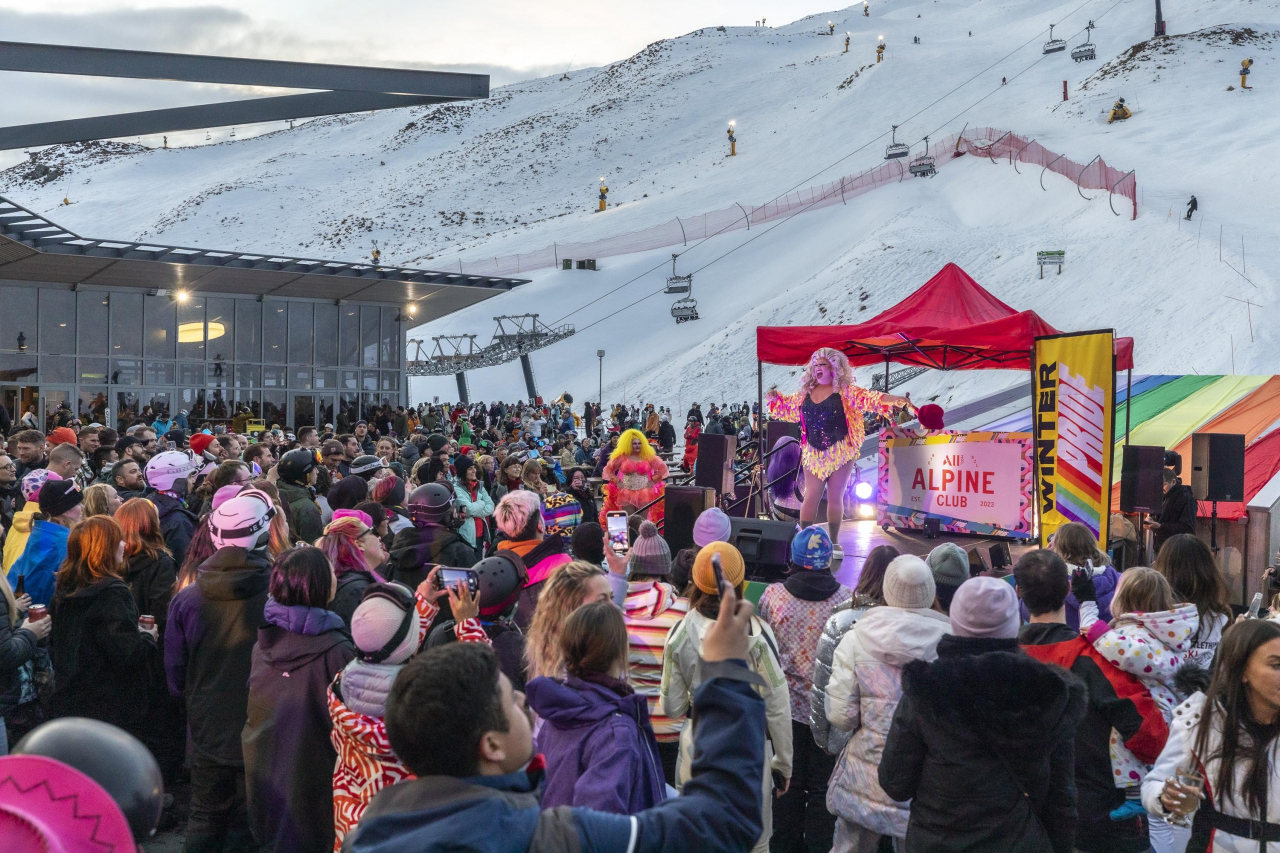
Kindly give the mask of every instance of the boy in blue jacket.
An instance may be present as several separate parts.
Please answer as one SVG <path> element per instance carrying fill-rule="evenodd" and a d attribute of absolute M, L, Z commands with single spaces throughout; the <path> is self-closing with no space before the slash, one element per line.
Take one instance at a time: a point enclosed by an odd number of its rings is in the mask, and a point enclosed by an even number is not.
<path fill-rule="evenodd" d="M 372 800 L 355 831 L 347 836 L 342 849 L 348 853 L 426 853 L 464 849 L 494 853 L 577 851 L 581 853 L 653 853 L 664 850 L 696 850 L 711 853 L 749 850 L 762 831 L 760 784 L 765 726 L 764 702 L 752 687 L 760 678 L 747 668 L 748 628 L 754 608 L 724 583 L 718 618 L 703 641 L 702 684 L 694 697 L 696 724 L 693 775 L 680 796 L 630 817 L 565 806 L 541 810 L 541 757 L 534 755 L 530 718 L 523 694 L 512 687 L 491 649 L 481 644 L 450 644 L 420 654 L 397 675 L 388 699 L 385 718 L 387 735 L 396 754 L 418 778 L 385 788 Z"/>

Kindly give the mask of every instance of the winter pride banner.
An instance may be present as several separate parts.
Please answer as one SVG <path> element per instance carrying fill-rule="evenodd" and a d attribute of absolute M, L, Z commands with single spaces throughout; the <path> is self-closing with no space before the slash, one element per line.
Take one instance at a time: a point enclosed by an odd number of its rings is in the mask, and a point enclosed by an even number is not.
<path fill-rule="evenodd" d="M 937 518 L 940 529 L 951 532 L 1026 538 L 1032 537 L 1034 486 L 1032 436 L 1028 433 L 959 432 L 953 431 L 917 432 L 895 427 L 882 430 L 880 439 L 879 496 L 879 520 L 882 525 L 911 529 L 922 529 L 927 518 Z"/>
<path fill-rule="evenodd" d="M 1035 340 L 1033 364 L 1033 413 L 1040 543 L 1043 547 L 1062 524 L 1077 521 L 1092 530 L 1100 549 L 1106 550 L 1107 520 L 1113 451 L 1112 443 L 1115 393 L 1114 332 L 1109 330 L 1040 337 Z"/>

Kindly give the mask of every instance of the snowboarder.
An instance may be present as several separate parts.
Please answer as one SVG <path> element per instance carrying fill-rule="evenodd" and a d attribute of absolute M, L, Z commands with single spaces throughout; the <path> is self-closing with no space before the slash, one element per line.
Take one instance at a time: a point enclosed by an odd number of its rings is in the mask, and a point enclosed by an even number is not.
<path fill-rule="evenodd" d="M 1185 217 L 1186 220 L 1190 221 L 1194 212 L 1198 209 L 1198 202 L 1195 196 L 1192 195 L 1188 203 L 1187 213 Z"/>
<path fill-rule="evenodd" d="M 1108 123 L 1125 120 L 1132 116 L 1130 109 L 1125 105 L 1125 101 L 1122 96 L 1115 103 L 1109 115 Z"/>
<path fill-rule="evenodd" d="M 1250 69 L 1253 63 L 1253 59 L 1249 58 L 1242 61 L 1240 75 L 1240 85 L 1241 89 L 1250 89 L 1253 87 L 1247 86 L 1247 77 L 1250 73 Z"/>

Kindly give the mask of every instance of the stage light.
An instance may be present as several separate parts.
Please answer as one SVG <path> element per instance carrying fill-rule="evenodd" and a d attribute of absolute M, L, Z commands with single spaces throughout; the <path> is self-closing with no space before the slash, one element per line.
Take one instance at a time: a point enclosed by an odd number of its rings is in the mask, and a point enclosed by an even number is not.
<path fill-rule="evenodd" d="M 876 517 L 876 508 L 874 504 L 864 503 L 860 503 L 857 511 L 859 518 L 866 519 L 870 519 Z"/>
<path fill-rule="evenodd" d="M 858 482 L 855 487 L 855 494 L 858 499 L 865 501 L 871 499 L 873 492 L 873 486 L 868 482 Z"/>

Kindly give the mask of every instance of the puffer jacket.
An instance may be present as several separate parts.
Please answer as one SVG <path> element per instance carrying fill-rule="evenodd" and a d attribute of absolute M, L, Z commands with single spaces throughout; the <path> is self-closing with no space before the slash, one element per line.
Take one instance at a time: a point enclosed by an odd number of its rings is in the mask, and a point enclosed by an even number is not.
<path fill-rule="evenodd" d="M 52 521 L 36 520 L 22 554 L 14 563 L 7 576 L 10 587 L 16 589 L 20 578 L 24 578 L 24 588 L 34 604 L 49 605 L 54 595 L 56 572 L 67 555 L 67 545 L 70 529 Z"/>
<path fill-rule="evenodd" d="M 948 617 L 930 609 L 913 609 L 885 606 L 870 609 L 846 634 L 835 651 L 826 703 L 827 718 L 834 729 L 852 733 L 827 787 L 827 807 L 831 813 L 883 835 L 905 838 L 910 811 L 908 804 L 894 801 L 879 785 L 877 775 L 885 742 L 901 693 L 901 667 L 914 660 L 936 661 L 938 642 L 950 629 Z"/>
<path fill-rule="evenodd" d="M 38 511 L 38 505 L 35 501 L 31 501 L 22 509 L 14 512 L 12 524 L 5 537 L 3 549 L 3 570 L 7 573 L 14 563 L 21 557 L 33 528 L 34 516 Z"/>
<path fill-rule="evenodd" d="M 832 665 L 836 648 L 850 629 L 875 604 L 860 596 L 856 596 L 850 605 L 835 612 L 829 618 L 818 641 L 814 664 L 814 671 L 810 696 L 810 715 L 809 724 L 816 744 L 830 755 L 837 755 L 842 752 L 851 736 L 851 732 L 845 732 L 830 726 L 826 712 L 827 689 L 832 673 Z"/>
<path fill-rule="evenodd" d="M 330 739 L 338 755 L 333 772 L 333 800 L 335 839 L 334 853 L 341 850 L 345 836 L 355 828 L 368 804 L 381 789 L 413 777 L 394 754 L 386 734 L 384 718 L 386 701 L 392 685 L 403 664 L 373 664 L 362 661 L 357 657 L 337 674 L 327 693 L 328 708 L 332 724 Z M 438 613 L 437 605 L 415 595 L 415 607 L 419 616 L 419 646 L 425 641 L 432 623 Z M 454 628 L 460 642 L 489 642 L 477 619 L 467 619 Z"/>
<path fill-rule="evenodd" d="M 1198 691 L 1176 708 L 1168 740 L 1156 763 L 1146 775 L 1141 786 L 1143 806 L 1153 815 L 1166 815 L 1160 797 L 1166 779 L 1173 778 L 1180 767 L 1189 760 L 1198 761 L 1193 752 L 1202 713 L 1206 713 L 1206 696 Z M 1222 769 L 1221 760 L 1213 757 L 1221 755 L 1223 722 L 1221 707 L 1215 710 L 1207 750 L 1210 760 L 1197 762 L 1205 776 L 1206 803 L 1222 814 L 1240 818 L 1257 820 L 1262 817 L 1245 803 L 1241 794 L 1246 785 L 1247 761 L 1237 761 L 1234 768 L 1233 796 L 1225 801 L 1217 794 L 1218 782 Z M 1216 853 L 1274 853 L 1280 846 L 1276 842 L 1264 843 L 1214 829 L 1209 849 Z M 1274 824 L 1280 812 L 1280 779 L 1277 774 L 1276 748 L 1273 743 L 1270 753 L 1270 772 L 1266 782 L 1266 820 Z M 1197 815 L 1189 850 L 1203 850 L 1206 838 L 1195 838 L 1201 831 L 1202 816 Z M 1247 735 L 1241 732 L 1241 740 L 1247 743 Z"/>

